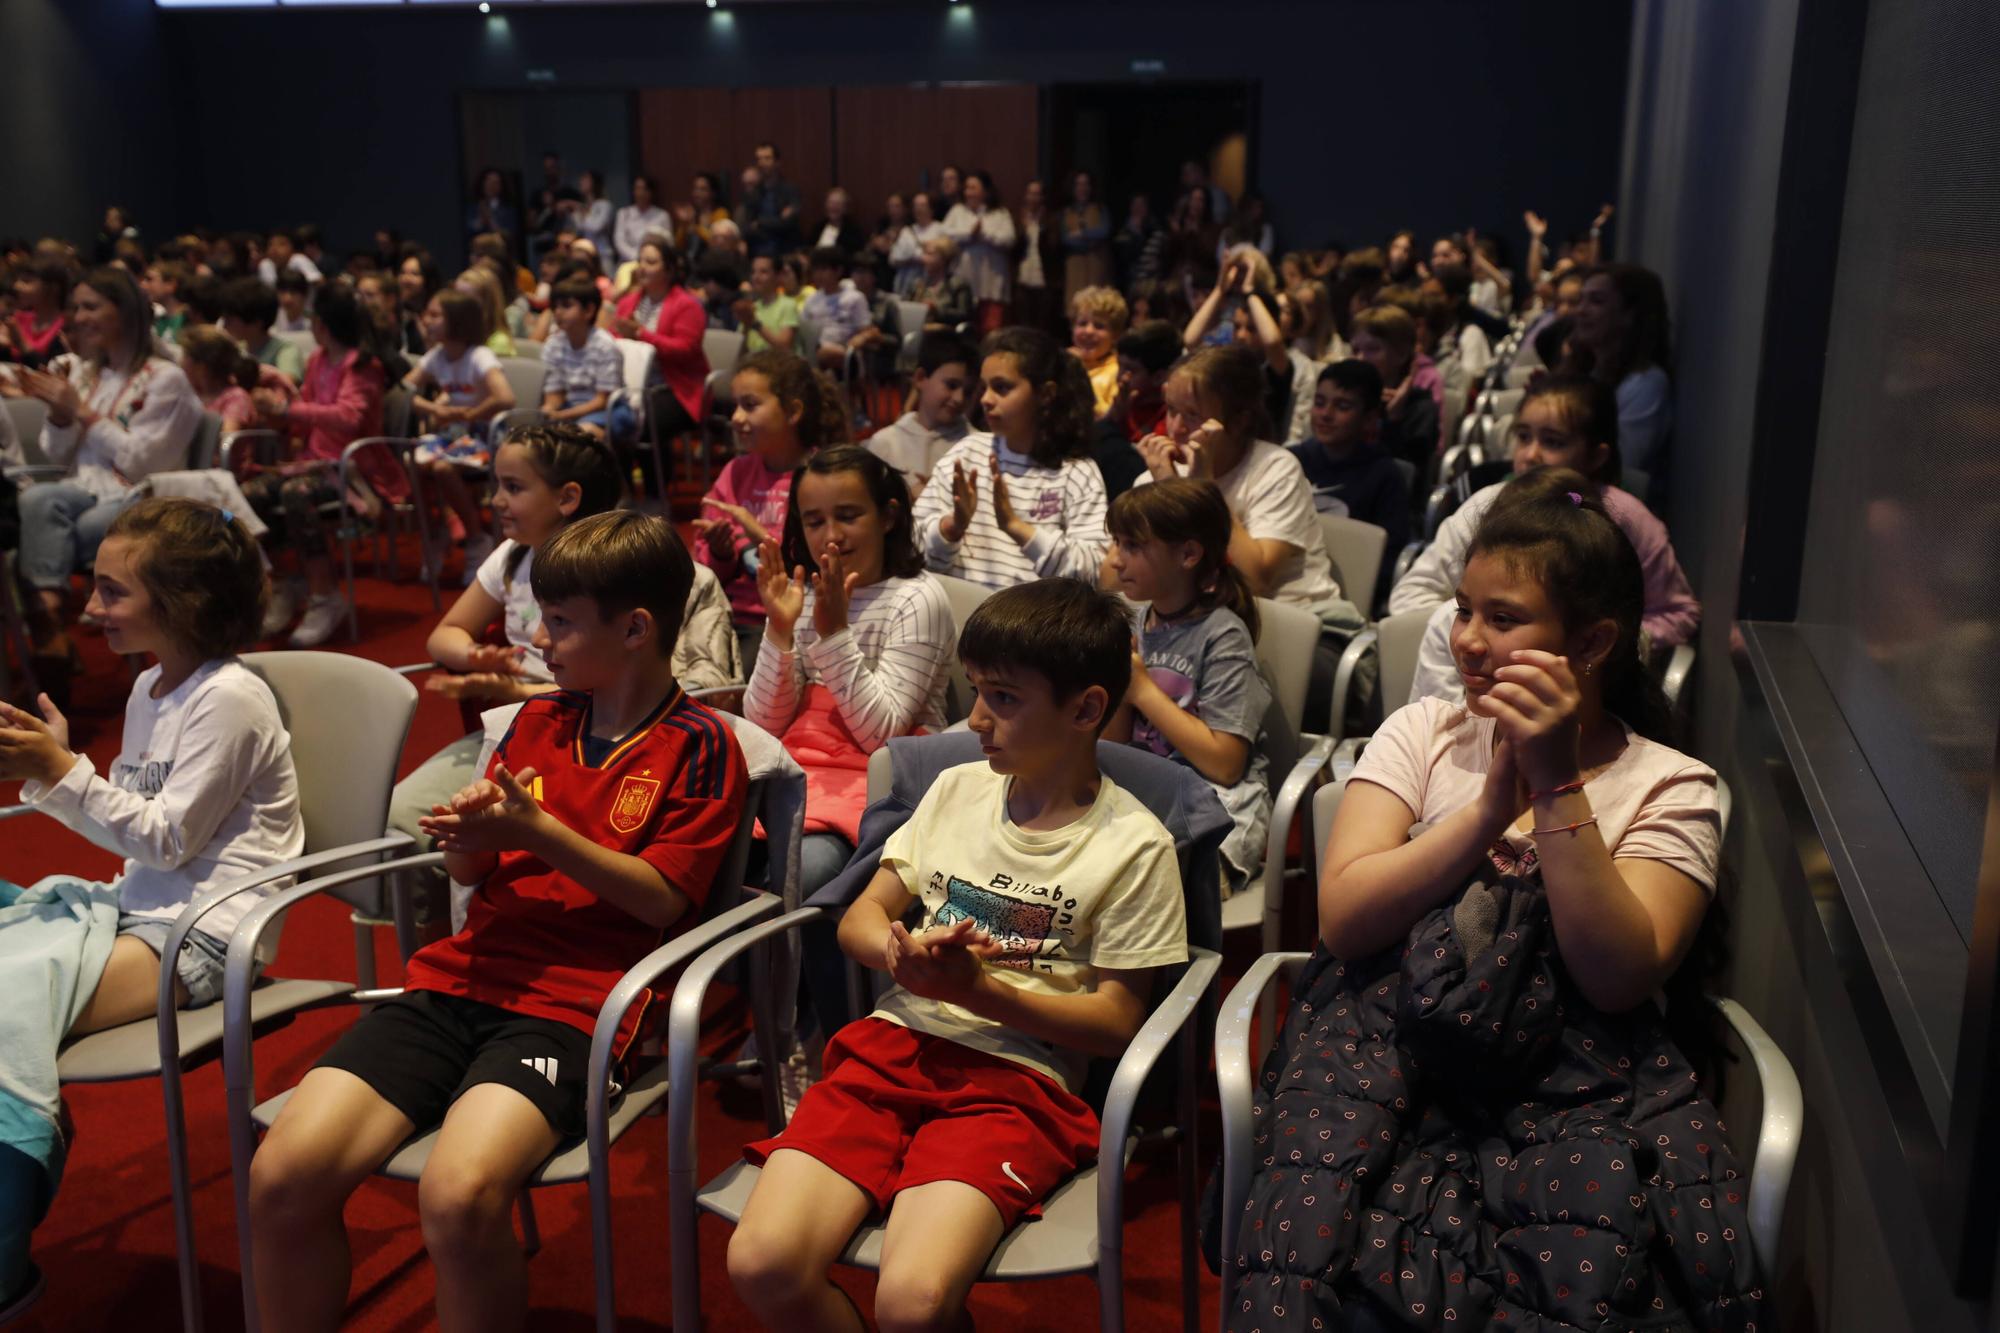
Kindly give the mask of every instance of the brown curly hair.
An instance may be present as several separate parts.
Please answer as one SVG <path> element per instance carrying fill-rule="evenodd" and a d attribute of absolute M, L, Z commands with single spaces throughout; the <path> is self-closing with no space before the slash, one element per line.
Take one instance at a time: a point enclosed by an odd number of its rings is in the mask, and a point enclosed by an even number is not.
<path fill-rule="evenodd" d="M 791 352 L 770 348 L 747 357 L 736 368 L 735 375 L 754 373 L 764 378 L 773 396 L 788 407 L 796 403 L 803 407 L 796 430 L 801 445 L 810 451 L 849 440 L 849 421 L 836 384 L 828 374 L 814 369 L 805 359 Z"/>
<path fill-rule="evenodd" d="M 135 502 L 119 514 L 105 534 L 132 543 L 137 576 L 154 604 L 156 622 L 183 647 L 208 660 L 230 655 L 254 643 L 259 638 L 268 592 L 261 549 L 240 519 L 210 504 L 182 498 L 150 497 Z"/>
<path fill-rule="evenodd" d="M 1034 391 L 1038 403 L 1034 444 L 1028 454 L 1041 466 L 1058 467 L 1066 459 L 1089 456 L 1095 399 L 1087 374 L 1080 360 L 1044 331 L 1024 326 L 1013 326 L 994 331 L 980 345 L 980 361 L 996 355 L 1012 355 L 1022 377 Z"/>

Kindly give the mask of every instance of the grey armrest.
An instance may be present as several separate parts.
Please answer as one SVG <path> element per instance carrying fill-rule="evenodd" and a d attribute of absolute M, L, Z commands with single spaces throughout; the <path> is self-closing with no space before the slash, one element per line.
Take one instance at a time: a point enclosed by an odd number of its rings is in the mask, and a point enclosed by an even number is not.
<path fill-rule="evenodd" d="M 1337 663 L 1329 706 L 1329 722 L 1327 735 L 1337 740 L 1345 738 L 1347 731 L 1347 703 L 1355 674 L 1366 654 L 1375 648 L 1379 637 L 1377 630 L 1371 627 L 1357 632 L 1348 642 Z"/>
<path fill-rule="evenodd" d="M 1234 1287 L 1234 1273 L 1243 1209 L 1248 1197 L 1250 1165 L 1254 1139 L 1251 1111 L 1258 1062 L 1250 1050 L 1251 1029 L 1266 991 L 1280 975 L 1293 982 L 1310 955 L 1305 953 L 1265 953 L 1254 962 L 1224 1000 L 1216 1027 L 1215 1056 L 1221 1121 L 1223 1177 L 1220 1217 L 1221 1327 L 1227 1327 Z"/>
<path fill-rule="evenodd" d="M 1327 736 L 1318 738 L 1298 760 L 1282 782 L 1276 794 L 1268 830 L 1263 870 L 1263 901 L 1262 946 L 1267 951 L 1275 949 L 1282 916 L 1285 862 L 1290 830 L 1302 806 L 1308 800 L 1316 775 L 1328 768 L 1336 748 L 1336 738 Z M 1305 850 L 1308 884 L 1316 882 L 1317 866 L 1312 864 L 1311 841 L 1308 837 Z"/>

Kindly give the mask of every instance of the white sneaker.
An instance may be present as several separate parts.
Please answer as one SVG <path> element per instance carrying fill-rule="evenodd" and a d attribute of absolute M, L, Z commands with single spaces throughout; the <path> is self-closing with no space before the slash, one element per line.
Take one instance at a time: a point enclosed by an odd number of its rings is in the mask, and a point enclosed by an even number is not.
<path fill-rule="evenodd" d="M 473 586 L 479 567 L 493 552 L 497 544 L 490 534 L 482 533 L 467 539 L 464 547 L 463 586 Z"/>
<path fill-rule="evenodd" d="M 311 648 L 324 644 L 339 628 L 347 615 L 347 603 L 338 592 L 309 598 L 303 618 L 288 640 L 292 648 Z"/>
<path fill-rule="evenodd" d="M 260 638 L 269 639 L 282 633 L 291 625 L 298 612 L 297 598 L 289 587 L 281 585 L 273 588 L 267 608 L 260 627 Z"/>

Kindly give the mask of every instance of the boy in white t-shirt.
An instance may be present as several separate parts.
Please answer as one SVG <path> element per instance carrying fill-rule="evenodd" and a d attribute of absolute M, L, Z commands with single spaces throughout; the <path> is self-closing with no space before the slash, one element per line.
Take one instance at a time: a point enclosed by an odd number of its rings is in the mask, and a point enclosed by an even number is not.
<path fill-rule="evenodd" d="M 913 503 L 947 451 L 969 432 L 965 413 L 975 369 L 976 354 L 969 342 L 953 333 L 927 333 L 922 336 L 917 368 L 911 381 L 915 404 L 912 410 L 866 439 L 866 447 L 903 475 Z"/>
<path fill-rule="evenodd" d="M 970 720 L 988 761 L 943 772 L 907 823 L 887 840 L 880 871 L 840 920 L 839 942 L 851 958 L 890 974 L 896 983 L 872 1015 L 841 1029 L 827 1044 L 824 1079 L 808 1090 L 783 1134 L 744 1148 L 764 1169 L 728 1249 L 732 1282 L 766 1327 L 861 1328 L 859 1313 L 826 1275 L 858 1226 L 878 1212 L 889 1216 L 874 1315 L 882 1327 L 951 1327 L 992 1250 L 1012 1226 L 1097 1153 L 1098 1119 L 1078 1094 L 1089 1058 L 1119 1055 L 1145 1020 L 1156 969 L 1187 959 L 1185 916 L 1173 837 L 1146 808 L 1097 769 L 1095 745 L 1131 677 L 1131 627 L 1121 600 L 1074 579 L 1051 579 L 998 590 L 966 622 L 959 653 L 978 694 Z M 913 933 L 900 917 L 920 901 L 924 920 Z"/>

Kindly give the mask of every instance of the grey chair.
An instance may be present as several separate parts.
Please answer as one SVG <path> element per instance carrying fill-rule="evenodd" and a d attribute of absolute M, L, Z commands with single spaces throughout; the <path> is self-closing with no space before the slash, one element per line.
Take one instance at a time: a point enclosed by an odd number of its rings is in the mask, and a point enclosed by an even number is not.
<path fill-rule="evenodd" d="M 1435 608 L 1427 607 L 1388 616 L 1357 633 L 1344 649 L 1336 671 L 1334 694 L 1330 704 L 1330 733 L 1341 741 L 1334 761 L 1337 768 L 1358 753 L 1359 738 L 1346 736 L 1347 686 L 1358 669 L 1361 659 L 1371 651 L 1379 655 L 1376 695 L 1380 716 L 1386 717 L 1409 702 L 1423 636 Z"/>
<path fill-rule="evenodd" d="M 974 610 L 992 593 L 993 589 L 954 576 L 932 575 L 944 587 L 954 620 L 954 635 L 963 631 L 964 625 Z M 960 721 L 969 715 L 973 698 L 972 687 L 962 665 L 954 652 L 948 663 L 945 710 L 948 723 Z"/>
<path fill-rule="evenodd" d="M 323 652 L 249 653 L 240 660 L 272 688 L 287 729 L 297 771 L 306 854 L 214 890 L 180 913 L 162 948 L 162 957 L 176 957 L 189 932 L 222 902 L 303 874 L 357 866 L 346 874 L 356 893 L 365 893 L 381 873 L 372 860 L 409 846 L 408 837 L 383 833 L 398 758 L 417 701 L 409 682 L 368 659 Z M 155 1016 L 67 1041 L 58 1055 L 58 1075 L 63 1084 L 117 1082 L 158 1076 L 162 1081 L 171 1196 L 175 1222 L 183 1327 L 191 1333 L 203 1327 L 196 1242 L 189 1185 L 182 1075 L 217 1055 L 224 1041 L 224 1005 L 182 1010 L 175 1005 L 173 968 L 162 968 Z M 252 976 L 247 969 L 240 1008 L 244 1040 L 352 989 L 349 983 Z M 372 937 L 357 933 L 357 958 L 372 964 Z M 367 728 L 352 725 L 357 716 L 371 720 Z M 14 807 L 0 818 L 23 813 L 28 807 Z"/>
<path fill-rule="evenodd" d="M 1127 746 L 1099 743 L 1100 765 L 1122 786 L 1148 804 L 1176 834 L 1188 904 L 1189 965 L 1155 1007 L 1111 1073 L 1101 1112 L 1100 1163 L 1129 1162 L 1133 1114 L 1141 1086 L 1167 1046 L 1179 1039 L 1182 1218 L 1182 1293 L 1186 1328 L 1198 1327 L 1193 1225 L 1195 1074 L 1204 1062 L 1196 1048 L 1196 1017 L 1219 966 L 1220 928 L 1214 908 L 1214 859 L 1228 821 L 1210 787 L 1189 769 Z M 737 1222 L 755 1184 L 759 1169 L 739 1161 L 697 1193 L 693 1095 L 701 1010 L 716 975 L 746 950 L 769 945 L 809 922 L 832 920 L 867 880 L 870 868 L 862 854 L 810 904 L 750 928 L 709 950 L 688 967 L 675 991 L 669 1025 L 669 1162 L 675 1328 L 701 1327 L 698 1208 Z M 1101 1325 L 1109 1333 L 1123 1330 L 1124 1171 L 1091 1165 L 1044 1200 L 1042 1219 L 1015 1228 L 999 1243 L 983 1275 L 986 1280 L 1026 1280 L 1092 1272 L 1099 1288 Z M 861 833 L 866 848 L 878 812 L 899 810 L 906 817 L 935 773 L 956 763 L 978 762 L 977 739 L 965 734 L 892 740 L 887 748 L 897 773 L 891 795 L 871 806 Z M 883 1228 L 867 1224 L 855 1233 L 840 1262 L 863 1267 L 878 1266 Z"/>
<path fill-rule="evenodd" d="M 1312 737 L 1302 732 L 1314 653 L 1322 630 L 1318 616 L 1308 611 L 1261 597 L 1256 603 L 1261 626 L 1257 647 L 1259 665 L 1272 687 L 1272 704 L 1263 729 L 1263 747 L 1272 786 L 1273 804 L 1261 873 L 1221 903 L 1221 921 L 1224 932 L 1255 928 L 1261 931 L 1260 947 L 1266 951 L 1279 948 L 1288 865 L 1286 853 L 1290 832 L 1312 790 L 1334 754 L 1336 736 Z M 1312 883 L 1312 867 L 1304 867 L 1306 883 Z"/>
<path fill-rule="evenodd" d="M 530 1176 L 519 1204 L 525 1249 L 532 1256 L 540 1247 L 531 1199 L 533 1189 L 586 1182 L 590 1197 L 598 1327 L 616 1328 L 609 1162 L 610 1147 L 667 1095 L 671 1063 L 634 1047 L 622 1086 L 613 1082 L 617 1033 L 632 1009 L 647 1002 L 658 980 L 739 930 L 779 911 L 779 899 L 744 885 L 744 873 L 768 783 L 795 780 L 803 802 L 803 779 L 754 774 L 734 838 L 712 885 L 701 921 L 664 942 L 623 975 L 601 1006 L 591 1038 L 584 1141 L 562 1143 Z M 270 1128 L 295 1088 L 256 1103 L 250 1032 L 254 956 L 262 937 L 283 913 L 300 902 L 326 892 L 341 893 L 362 876 L 403 873 L 442 865 L 442 853 L 430 853 L 316 878 L 267 899 L 246 916 L 231 941 L 225 978 L 223 1056 L 246 1329 L 258 1331 L 253 1262 L 254 1242 L 249 1210 L 250 1169 L 261 1131 Z M 437 1125 L 418 1132 L 376 1170 L 384 1179 L 419 1181 L 437 1140 Z M 372 984 L 343 986 L 327 1003 L 371 1004 L 402 994 L 401 988 L 377 989 Z M 732 716 L 726 720 L 737 730 L 755 726 Z"/>
<path fill-rule="evenodd" d="M 39 449 L 39 436 L 47 414 L 47 406 L 41 399 L 24 397 L 0 399 L 11 420 L 22 446 L 25 462 L 32 463 L 44 461 Z"/>
<path fill-rule="evenodd" d="M 1252 1031 L 1267 992 L 1277 982 L 1293 989 L 1309 953 L 1267 953 L 1255 961 L 1225 999 L 1216 1030 L 1215 1055 L 1223 1138 L 1219 1252 L 1222 1266 L 1220 1297 L 1221 1327 L 1227 1327 L 1233 1302 L 1234 1256 L 1238 1253 L 1239 1231 L 1249 1195 L 1254 1135 L 1253 1092 L 1264 1049 L 1276 1037 L 1273 1023 L 1263 1022 L 1262 1040 L 1253 1048 Z M 1802 1088 L 1792 1065 L 1782 1050 L 1739 1002 L 1726 998 L 1711 997 L 1756 1069 L 1761 1107 L 1754 1137 L 1737 1135 L 1737 1144 L 1752 1144 L 1747 1205 L 1752 1243 L 1768 1274 L 1775 1271 L 1786 1197 L 1796 1162 L 1804 1115 Z M 1313 802 L 1312 823 L 1315 862 L 1322 862 L 1345 784 L 1345 778 L 1321 789 Z M 1733 803 L 1727 784 L 1717 782 L 1725 836 Z"/>
<path fill-rule="evenodd" d="M 1386 529 L 1345 515 L 1321 513 L 1318 518 L 1335 577 L 1347 599 L 1365 614 L 1372 610 L 1375 602 L 1375 592 L 1388 540 Z"/>

